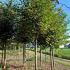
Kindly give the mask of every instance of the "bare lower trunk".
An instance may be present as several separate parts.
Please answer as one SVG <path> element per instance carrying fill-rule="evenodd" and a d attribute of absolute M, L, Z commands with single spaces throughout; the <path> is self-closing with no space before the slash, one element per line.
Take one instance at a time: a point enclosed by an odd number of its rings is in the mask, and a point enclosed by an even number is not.
<path fill-rule="evenodd" d="M 4 63 L 3 66 L 3 70 L 6 70 L 6 42 L 4 45 L 4 52 L 3 63 Z"/>
<path fill-rule="evenodd" d="M 4 52 L 4 43 L 2 43 L 2 51 L 1 62 L 3 62 Z"/>
<path fill-rule="evenodd" d="M 54 65 L 54 50 L 53 49 L 55 48 L 52 48 L 52 58 L 53 66 L 53 70 L 55 70 Z"/>
<path fill-rule="evenodd" d="M 26 48 L 24 43 L 23 46 L 23 65 L 25 63 L 25 59 L 26 57 L 25 52 L 26 54 Z"/>
<path fill-rule="evenodd" d="M 3 58 L 3 48 L 2 50 L 2 60 Z"/>
<path fill-rule="evenodd" d="M 45 70 L 46 70 L 46 47 L 45 49 Z"/>
<path fill-rule="evenodd" d="M 4 70 L 6 70 L 6 48 L 4 51 Z"/>
<path fill-rule="evenodd" d="M 37 70 L 37 38 L 35 41 L 35 70 Z"/>
<path fill-rule="evenodd" d="M 54 58 L 53 47 L 50 47 L 50 56 L 51 66 L 51 70 L 54 70 Z"/>
<path fill-rule="evenodd" d="M 41 62 L 42 58 L 41 60 L 42 55 L 41 57 L 42 53 L 42 50 L 40 45 L 40 65 L 41 67 Z"/>
<path fill-rule="evenodd" d="M 2 53 L 1 62 L 3 62 L 3 55 L 4 57 L 3 52 L 4 52 L 2 48 Z"/>
<path fill-rule="evenodd" d="M 3 61 L 4 55 L 4 50 L 2 48 L 2 53 L 1 62 L 2 66 L 1 67 L 3 70 L 3 66 L 4 62 L 3 63 L 4 59 Z"/>
<path fill-rule="evenodd" d="M 45 63 L 46 61 L 46 47 L 45 49 Z"/>

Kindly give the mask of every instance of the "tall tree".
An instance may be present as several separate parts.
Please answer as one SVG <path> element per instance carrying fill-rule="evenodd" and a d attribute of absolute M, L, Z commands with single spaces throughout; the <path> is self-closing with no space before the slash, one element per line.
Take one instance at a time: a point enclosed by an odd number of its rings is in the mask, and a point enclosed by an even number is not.
<path fill-rule="evenodd" d="M 2 4 L 2 8 L 0 9 L 2 9 L 2 13 L 0 14 L 2 14 L 0 18 L 0 39 L 2 44 L 3 42 L 2 48 L 4 51 L 4 57 L 3 58 L 4 64 L 3 68 L 6 69 L 6 45 L 8 40 L 11 39 L 14 34 L 14 22 L 15 16 L 14 12 L 15 12 L 13 8 L 15 7 L 12 7 L 12 4 L 11 6 L 12 2 L 11 2 L 10 6 L 9 4 L 10 2 L 9 0 L 8 4 Z M 8 6 L 8 5 L 9 5 L 9 6 Z"/>
<path fill-rule="evenodd" d="M 66 28 L 66 22 L 63 20 L 67 17 L 66 16 L 62 10 L 60 9 L 56 9 L 56 5 L 54 3 L 53 4 L 51 0 L 29 0 L 29 1 L 27 0 L 26 4 L 22 4 L 21 12 L 20 14 L 20 18 L 18 24 L 19 28 L 18 26 L 17 37 L 18 37 L 17 39 L 23 43 L 28 42 L 26 41 L 31 41 L 33 38 L 35 42 L 35 70 L 37 70 L 37 41 L 40 34 L 46 35 L 45 36 L 46 42 L 49 47 L 50 45 L 50 49 L 54 50 L 52 48 L 55 46 L 60 44 L 64 42 L 67 37 L 65 36 Z"/>
<path fill-rule="evenodd" d="M 40 32 L 38 30 L 38 33 L 42 32 L 41 33 L 44 35 L 45 33 L 46 37 L 45 36 L 46 40 L 46 43 L 49 47 L 50 45 L 51 58 L 52 56 L 51 61 L 53 61 L 53 48 L 57 46 L 58 45 L 65 43 L 66 39 L 68 38 L 65 33 L 66 33 L 67 29 L 65 28 L 67 28 L 67 24 L 65 20 L 66 16 L 66 15 L 62 10 L 61 8 L 57 9 L 56 8 L 56 4 L 53 3 L 49 0 L 45 1 L 47 0 L 42 1 L 44 0 L 39 1 L 41 0 L 38 0 L 34 2 L 33 0 L 34 3 L 31 4 L 33 4 L 35 9 L 37 12 L 38 13 L 34 15 L 37 15 L 39 17 L 40 16 L 39 20 L 40 19 L 39 21 L 40 25 L 39 23 L 40 27 Z M 53 62 L 50 63 L 52 63 L 51 68 L 51 70 L 54 68 L 52 68 L 53 66 Z"/>
<path fill-rule="evenodd" d="M 51 70 L 55 70 L 53 68 L 53 58 L 54 60 L 53 55 L 53 48 L 54 48 L 58 45 L 65 43 L 66 39 L 68 38 L 65 33 L 66 33 L 67 29 L 66 30 L 67 26 L 66 21 L 65 22 L 66 14 L 61 10 L 63 9 L 58 8 L 60 9 L 56 9 L 54 3 L 53 5 L 50 1 L 47 5 L 46 7 L 46 4 L 44 8 L 46 9 L 42 11 L 44 12 L 42 20 L 43 22 L 43 23 L 42 27 L 43 25 L 42 30 L 44 33 L 43 34 L 46 34 L 46 42 L 48 45 L 49 47 L 50 45 L 50 50 L 51 54 L 50 52 L 51 56 L 51 61 L 52 65 L 51 66 Z M 49 4 L 50 4 L 50 5 L 49 6 Z M 45 14 L 45 15 L 44 16 L 44 14 Z M 54 18 L 53 19 L 53 17 L 54 17 Z M 43 29 L 43 27 L 44 27 L 44 28 Z M 44 31 L 45 31 L 46 32 L 44 32 Z"/>

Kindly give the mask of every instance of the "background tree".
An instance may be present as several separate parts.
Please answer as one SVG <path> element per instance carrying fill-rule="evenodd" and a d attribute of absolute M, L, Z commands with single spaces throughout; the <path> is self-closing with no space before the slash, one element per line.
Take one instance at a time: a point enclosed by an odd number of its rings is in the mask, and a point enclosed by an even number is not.
<path fill-rule="evenodd" d="M 14 6 L 13 8 L 11 4 L 12 4 L 12 0 L 10 4 L 10 0 L 8 3 L 8 4 L 2 4 L 2 14 L 0 18 L 0 40 L 2 44 L 2 49 L 4 50 L 3 55 L 4 67 L 2 68 L 6 69 L 6 45 L 8 40 L 11 39 L 14 34 L 14 23 L 15 15 L 14 11 L 15 13 Z"/>

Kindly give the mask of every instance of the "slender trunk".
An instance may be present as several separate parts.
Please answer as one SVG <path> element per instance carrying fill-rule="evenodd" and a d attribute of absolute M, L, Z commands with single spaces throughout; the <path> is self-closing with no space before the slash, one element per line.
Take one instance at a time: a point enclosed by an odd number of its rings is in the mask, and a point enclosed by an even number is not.
<path fill-rule="evenodd" d="M 23 65 L 24 63 L 24 44 L 23 46 Z"/>
<path fill-rule="evenodd" d="M 35 70 L 37 70 L 37 39 L 36 37 L 35 44 Z"/>
<path fill-rule="evenodd" d="M 18 50 L 18 54 L 16 56 L 17 61 L 19 58 L 18 59 L 19 53 L 19 43 L 17 43 L 16 50 L 17 52 Z"/>
<path fill-rule="evenodd" d="M 41 65 L 41 59 L 42 61 L 41 57 L 42 53 L 41 46 L 40 47 L 40 67 Z"/>
<path fill-rule="evenodd" d="M 19 60 L 20 54 L 20 50 L 19 43 L 17 43 L 17 50 L 18 52 L 17 57 L 18 62 Z"/>
<path fill-rule="evenodd" d="M 52 64 L 52 57 L 51 46 L 50 48 L 50 58 L 51 66 L 51 70 L 53 70 L 52 67 L 53 67 Z"/>
<path fill-rule="evenodd" d="M 2 64 L 1 68 L 3 68 L 4 64 L 4 59 L 3 61 L 4 55 L 4 50 L 2 48 L 2 52 L 1 63 Z"/>
<path fill-rule="evenodd" d="M 3 58 L 3 48 L 2 50 L 2 60 Z"/>
<path fill-rule="evenodd" d="M 3 70 L 6 70 L 6 42 L 4 45 L 4 65 Z"/>
<path fill-rule="evenodd" d="M 26 47 L 27 45 L 25 43 L 25 64 L 26 62 Z"/>
<path fill-rule="evenodd" d="M 4 51 L 4 42 L 2 45 L 2 55 L 1 60 L 3 63 Z"/>
<path fill-rule="evenodd" d="M 53 51 L 54 48 L 52 46 L 52 60 L 53 66 L 53 70 L 55 70 L 54 65 L 54 49 Z"/>
<path fill-rule="evenodd" d="M 46 61 L 46 47 L 45 49 L 45 63 Z"/>
<path fill-rule="evenodd" d="M 5 45 L 4 56 L 4 61 L 6 61 L 6 47 Z"/>
<path fill-rule="evenodd" d="M 16 52 L 16 45 L 14 51 Z M 15 60 L 17 58 L 15 53 Z M 10 51 L 10 53 L 11 53 L 11 52 Z"/>
<path fill-rule="evenodd" d="M 3 62 L 3 57 L 4 55 L 3 54 L 4 52 L 2 48 L 2 51 L 1 62 Z"/>
<path fill-rule="evenodd" d="M 45 49 L 45 70 L 46 70 L 46 47 Z"/>
<path fill-rule="evenodd" d="M 54 70 L 54 58 L 53 47 L 50 47 L 50 56 L 51 66 L 51 70 Z"/>
<path fill-rule="evenodd" d="M 19 53 L 18 60 L 20 56 L 20 45 L 19 47 Z"/>
<path fill-rule="evenodd" d="M 26 58 L 25 54 L 26 52 L 25 45 L 23 43 L 23 65 L 25 62 L 25 58 Z"/>

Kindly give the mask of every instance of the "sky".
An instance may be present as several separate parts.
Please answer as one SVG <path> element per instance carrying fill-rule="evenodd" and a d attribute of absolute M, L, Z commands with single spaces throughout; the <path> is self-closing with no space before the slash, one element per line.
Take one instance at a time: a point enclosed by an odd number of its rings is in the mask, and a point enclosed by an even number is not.
<path fill-rule="evenodd" d="M 62 3 L 57 5 L 61 6 L 64 11 L 67 15 L 67 19 L 70 19 L 70 0 L 59 0 L 59 3 Z M 67 29 L 70 29 L 70 24 L 68 24 Z M 0 1 L 4 2 L 2 1 L 7 1 L 5 0 L 0 0 Z M 17 1 L 19 0 L 15 0 Z M 16 3 L 17 3 L 17 2 L 16 1 Z M 63 4 L 63 5 L 62 6 L 62 4 Z"/>
<path fill-rule="evenodd" d="M 59 3 L 61 3 L 65 5 L 58 4 L 61 5 L 62 8 L 67 15 L 67 19 L 70 19 L 70 0 L 59 0 Z M 66 27 L 69 29 L 70 29 L 70 24 Z"/>

